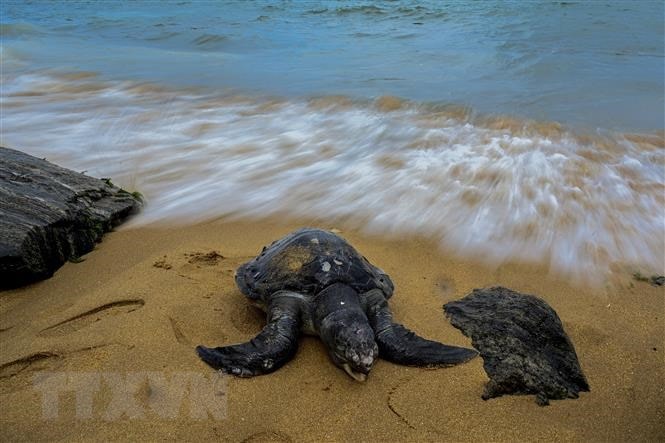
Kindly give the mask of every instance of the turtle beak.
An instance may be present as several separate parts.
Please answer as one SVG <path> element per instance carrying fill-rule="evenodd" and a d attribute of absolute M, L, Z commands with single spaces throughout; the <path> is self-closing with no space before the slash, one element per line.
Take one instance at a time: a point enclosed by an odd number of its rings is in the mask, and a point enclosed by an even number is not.
<path fill-rule="evenodd" d="M 353 378 L 355 380 L 360 382 L 364 382 L 367 378 L 367 374 L 353 370 L 348 363 L 344 363 L 346 364 L 343 364 L 343 368 L 347 374 Z"/>

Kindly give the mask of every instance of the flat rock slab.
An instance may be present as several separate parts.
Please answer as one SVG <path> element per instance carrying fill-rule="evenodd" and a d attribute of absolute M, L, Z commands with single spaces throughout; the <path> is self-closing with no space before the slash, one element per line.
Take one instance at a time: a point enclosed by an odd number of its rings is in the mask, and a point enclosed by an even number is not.
<path fill-rule="evenodd" d="M 100 180 L 69 170 L 16 150 L 0 147 L 0 288 L 12 288 L 49 277 L 66 261 L 75 259 L 92 250 L 101 237 L 129 215 L 137 211 L 141 205 L 140 199 L 125 191 L 112 185 L 109 180 Z"/>
<path fill-rule="evenodd" d="M 452 324 L 473 340 L 472 344 L 480 353 L 484 361 L 484 368 L 490 379 L 482 396 L 484 400 L 508 394 L 534 394 L 539 405 L 547 405 L 551 399 L 577 398 L 580 391 L 589 391 L 589 387 L 578 361 L 573 345 L 568 337 L 556 312 L 543 300 L 535 296 L 523 294 L 501 287 L 493 287 L 486 289 L 476 289 L 463 299 L 447 303 L 444 309 Z"/>

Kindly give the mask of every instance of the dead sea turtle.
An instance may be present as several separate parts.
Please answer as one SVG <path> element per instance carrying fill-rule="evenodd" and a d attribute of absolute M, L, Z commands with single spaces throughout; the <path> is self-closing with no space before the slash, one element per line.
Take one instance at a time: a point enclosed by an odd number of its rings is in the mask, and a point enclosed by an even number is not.
<path fill-rule="evenodd" d="M 395 363 L 406 365 L 435 367 L 462 363 L 478 355 L 474 350 L 442 344 L 421 338 L 401 325 L 393 322 L 387 300 L 392 296 L 394 288 L 392 281 L 382 270 L 374 266 L 342 238 L 330 232 L 305 228 L 294 232 L 264 248 L 260 255 L 239 267 L 236 274 L 236 281 L 243 294 L 267 312 L 267 324 L 258 336 L 246 343 L 216 348 L 197 347 L 197 354 L 210 366 L 241 377 L 249 377 L 273 372 L 290 360 L 296 354 L 299 332 L 320 336 L 326 345 L 333 362 L 358 381 L 364 381 L 378 356 Z"/>

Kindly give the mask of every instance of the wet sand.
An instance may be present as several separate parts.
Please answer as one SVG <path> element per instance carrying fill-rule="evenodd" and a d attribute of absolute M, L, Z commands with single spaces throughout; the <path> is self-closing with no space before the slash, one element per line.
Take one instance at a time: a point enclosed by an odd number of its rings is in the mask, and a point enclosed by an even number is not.
<path fill-rule="evenodd" d="M 469 346 L 470 342 L 444 318 L 442 304 L 466 296 L 473 288 L 498 285 L 543 297 L 558 313 L 575 346 L 592 391 L 575 400 L 553 401 L 550 407 L 537 407 L 533 396 L 510 396 L 484 401 L 480 397 L 487 378 L 480 358 L 456 367 L 433 370 L 403 367 L 379 360 L 365 384 L 356 383 L 332 364 L 318 338 L 303 337 L 296 358 L 274 374 L 250 379 L 222 378 L 199 360 L 194 351 L 196 344 L 221 345 L 247 341 L 264 325 L 264 315 L 247 303 L 233 282 L 233 271 L 271 241 L 302 225 L 270 221 L 216 222 L 187 227 L 122 229 L 109 235 L 82 263 L 68 263 L 49 280 L 20 289 L 0 293 L 0 435 L 3 440 L 104 440 L 343 441 L 549 441 L 663 441 L 665 437 L 664 345 L 665 289 L 629 279 L 598 289 L 568 285 L 564 279 L 551 277 L 543 267 L 514 263 L 494 268 L 440 254 L 434 243 L 424 238 L 380 238 L 320 222 L 317 227 L 342 229 L 342 234 L 372 262 L 389 272 L 397 288 L 391 304 L 396 319 L 424 336 L 450 344 Z M 150 371 L 170 377 L 180 374 L 196 374 L 218 383 L 226 408 L 223 419 L 192 419 L 186 397 L 174 418 L 161 418 L 151 406 L 162 394 L 147 382 L 135 389 L 124 384 L 138 408 L 135 417 L 109 415 L 118 392 L 102 383 L 92 395 L 91 409 L 85 410 L 73 392 L 59 394 L 59 410 L 53 418 L 44 418 L 41 394 L 32 381 L 45 371 L 70 374 L 116 373 L 125 376 Z"/>

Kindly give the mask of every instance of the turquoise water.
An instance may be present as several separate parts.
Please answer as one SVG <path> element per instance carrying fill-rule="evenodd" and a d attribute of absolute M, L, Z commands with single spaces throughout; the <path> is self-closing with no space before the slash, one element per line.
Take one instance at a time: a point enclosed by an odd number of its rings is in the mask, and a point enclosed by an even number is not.
<path fill-rule="evenodd" d="M 232 88 L 278 95 L 342 94 L 363 97 L 394 95 L 413 100 L 468 105 L 481 112 L 517 115 L 526 118 L 613 129 L 644 130 L 663 129 L 663 79 L 664 9 L 662 1 L 607 1 L 568 2 L 552 1 L 483 2 L 407 1 L 369 2 L 361 1 L 187 2 L 1 2 L 3 46 L 28 59 L 31 66 L 97 71 L 110 78 L 134 79 L 219 88 Z"/>
<path fill-rule="evenodd" d="M 308 1 L 244 2 L 5 2 L 1 2 L 1 143 L 143 192 L 150 203 L 134 224 L 201 221 L 222 217 L 254 217 L 278 214 L 344 221 L 371 232 L 416 232 L 435 238 L 449 251 L 495 263 L 516 259 L 546 263 L 553 270 L 581 280 L 600 279 L 615 271 L 665 272 L 664 10 L 663 2 L 416 2 Z"/>

